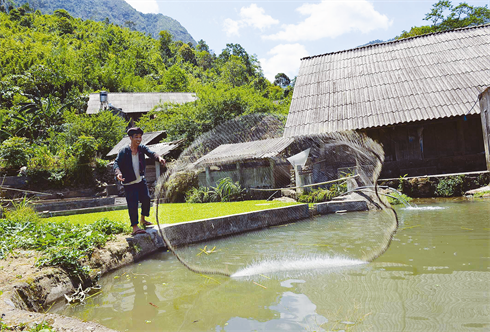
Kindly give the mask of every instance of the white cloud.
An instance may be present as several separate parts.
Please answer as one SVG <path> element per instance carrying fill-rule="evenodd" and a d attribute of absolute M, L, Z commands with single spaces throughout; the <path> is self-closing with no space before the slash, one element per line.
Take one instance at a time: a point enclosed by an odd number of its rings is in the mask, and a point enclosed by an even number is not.
<path fill-rule="evenodd" d="M 143 13 L 159 13 L 159 9 L 158 5 L 157 0 L 124 0 L 135 9 Z"/>
<path fill-rule="evenodd" d="M 225 19 L 224 24 L 224 31 L 225 31 L 227 36 L 232 36 L 234 35 L 239 36 L 239 30 L 241 27 L 240 22 L 236 21 L 233 20 L 228 18 L 229 19 Z"/>
<path fill-rule="evenodd" d="M 267 59 L 259 59 L 264 75 L 269 81 L 273 82 L 276 74 L 281 73 L 285 73 L 291 80 L 296 76 L 297 76 L 300 64 L 300 59 L 309 55 L 304 46 L 300 44 L 296 43 L 294 44 L 281 44 L 274 47 L 267 54 L 271 56 Z"/>
<path fill-rule="evenodd" d="M 269 15 L 266 15 L 264 9 L 259 7 L 255 4 L 252 4 L 248 7 L 242 7 L 240 12 L 240 16 L 243 22 L 248 25 L 262 30 L 263 29 L 279 23 L 279 21 L 273 18 Z"/>
<path fill-rule="evenodd" d="M 328 37 L 333 38 L 337 37 L 343 34 L 355 31 L 366 33 L 379 28 L 386 29 L 393 24 L 386 15 L 381 14 L 375 10 L 372 4 L 366 0 L 350 1 L 334 1 L 324 0 L 320 3 L 316 4 L 305 4 L 296 9 L 301 14 L 307 16 L 306 19 L 298 24 L 288 24 L 282 25 L 282 31 L 268 36 L 263 36 L 264 39 L 275 40 L 284 40 L 289 42 L 300 41 L 313 41 Z"/>
<path fill-rule="evenodd" d="M 234 20 L 227 18 L 224 22 L 224 30 L 228 36 L 239 35 L 239 29 L 249 26 L 262 30 L 280 22 L 269 15 L 265 15 L 265 10 L 255 4 L 252 4 L 248 7 L 242 7 L 239 14 L 240 18 L 239 20 Z"/>

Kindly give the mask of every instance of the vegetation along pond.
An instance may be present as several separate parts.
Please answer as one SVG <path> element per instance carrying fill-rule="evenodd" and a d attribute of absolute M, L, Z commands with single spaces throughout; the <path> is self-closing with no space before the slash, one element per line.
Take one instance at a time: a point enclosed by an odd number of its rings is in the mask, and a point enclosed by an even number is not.
<path fill-rule="evenodd" d="M 188 270 L 169 252 L 158 253 L 144 261 L 116 271 L 102 278 L 103 293 L 87 300 L 86 304 L 72 307 L 59 305 L 55 312 L 99 322 L 108 327 L 122 331 L 311 331 L 488 331 L 490 327 L 490 224 L 490 200 L 433 199 L 416 202 L 419 208 L 397 208 L 400 226 L 388 250 L 373 263 L 364 263 L 356 259 L 361 251 L 375 250 L 381 223 L 376 223 L 381 212 L 364 212 L 323 216 L 290 225 L 193 246 L 185 258 L 199 261 L 205 255 L 240 268 L 257 272 L 231 277 L 197 274 Z M 283 271 L 287 258 L 302 256 L 291 271 Z M 198 255 L 205 244 L 208 249 L 216 247 L 215 253 Z M 334 255 L 329 264 L 322 261 L 321 256 Z M 348 264 L 337 264 L 343 257 Z M 280 264 L 271 257 L 281 258 Z"/>

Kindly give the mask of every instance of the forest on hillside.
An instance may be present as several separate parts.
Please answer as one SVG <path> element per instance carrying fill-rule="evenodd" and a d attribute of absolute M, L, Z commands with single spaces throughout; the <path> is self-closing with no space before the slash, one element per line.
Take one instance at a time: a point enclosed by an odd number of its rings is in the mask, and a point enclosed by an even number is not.
<path fill-rule="evenodd" d="M 273 113 L 285 119 L 289 107 L 292 88 L 284 74 L 275 86 L 264 77 L 257 59 L 237 44 L 230 44 L 219 54 L 212 53 L 203 39 L 194 46 L 175 39 L 168 31 L 161 31 L 157 39 L 136 31 L 109 23 L 74 18 L 65 10 L 57 10 L 51 15 L 45 15 L 25 5 L 0 14 L 0 143 L 1 174 L 17 174 L 21 166 L 27 166 L 28 174 L 47 179 L 59 185 L 68 185 L 84 182 L 80 165 L 107 164 L 102 159 L 93 159 L 93 155 L 103 156 L 124 136 L 127 123 L 109 111 L 93 116 L 86 116 L 85 111 L 89 93 L 105 90 L 112 92 L 195 92 L 199 98 L 196 102 L 184 105 L 161 105 L 160 116 L 154 120 L 144 117 L 139 124 L 146 130 L 168 130 L 168 140 L 186 138 L 187 144 L 226 120 L 253 113 Z"/>
<path fill-rule="evenodd" d="M 39 10 L 44 14 L 53 14 L 55 10 L 64 9 L 68 11 L 71 16 L 85 20 L 88 19 L 95 21 L 105 21 L 138 31 L 149 34 L 156 39 L 160 31 L 165 30 L 169 31 L 173 36 L 175 40 L 180 40 L 187 43 L 190 42 L 195 45 L 196 41 L 178 21 L 170 17 L 160 14 L 145 14 L 140 12 L 135 9 L 124 0 L 14 0 L 16 6 L 21 6 L 28 3 L 33 10 Z"/>

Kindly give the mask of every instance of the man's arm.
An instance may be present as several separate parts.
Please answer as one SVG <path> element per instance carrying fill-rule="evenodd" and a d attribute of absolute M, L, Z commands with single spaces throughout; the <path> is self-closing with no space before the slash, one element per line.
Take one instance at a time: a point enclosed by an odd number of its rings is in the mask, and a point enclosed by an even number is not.
<path fill-rule="evenodd" d="M 122 154 L 122 152 L 120 151 L 117 156 L 114 162 L 114 166 L 113 166 L 116 177 L 119 181 L 123 182 L 125 179 L 124 177 L 123 179 L 122 173 L 119 166 L 120 158 Z"/>
<path fill-rule="evenodd" d="M 163 166 L 167 163 L 166 162 L 164 158 L 163 158 L 155 152 L 152 151 L 145 145 L 143 150 L 146 155 L 156 160 Z"/>

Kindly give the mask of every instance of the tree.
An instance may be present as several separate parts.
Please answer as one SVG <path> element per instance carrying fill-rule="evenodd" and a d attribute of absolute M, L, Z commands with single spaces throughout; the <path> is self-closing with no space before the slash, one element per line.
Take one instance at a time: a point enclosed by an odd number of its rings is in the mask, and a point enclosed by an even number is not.
<path fill-rule="evenodd" d="M 186 92 L 188 89 L 188 79 L 185 71 L 181 68 L 176 65 L 171 66 L 165 73 L 163 79 L 163 83 L 164 91 L 171 92 Z"/>
<path fill-rule="evenodd" d="M 210 52 L 209 47 L 204 40 L 200 39 L 202 40 L 199 40 L 197 45 L 196 46 L 196 50 L 200 51 L 204 51 L 209 53 Z"/>
<path fill-rule="evenodd" d="M 259 67 L 258 62 L 255 56 L 250 56 L 240 44 L 226 44 L 226 47 L 218 57 L 222 63 L 228 62 L 232 56 L 240 58 L 245 66 L 247 75 L 251 77 L 257 76 L 257 72 Z"/>
<path fill-rule="evenodd" d="M 282 73 L 278 73 L 275 77 L 275 79 L 273 83 L 274 85 L 279 86 L 283 88 L 285 88 L 290 85 L 291 82 L 289 77 L 286 74 Z"/>
<path fill-rule="evenodd" d="M 431 11 L 425 15 L 424 20 L 433 22 L 431 26 L 412 27 L 409 32 L 403 31 L 401 35 L 395 38 L 400 39 L 430 33 L 443 31 L 488 23 L 490 22 L 490 11 L 486 5 L 483 7 L 477 7 L 471 6 L 464 2 L 455 7 L 452 4 L 450 0 L 441 0 L 433 5 Z M 447 16 L 444 15 L 448 12 Z"/>
<path fill-rule="evenodd" d="M 223 65 L 222 70 L 222 77 L 223 81 L 229 84 L 234 87 L 240 86 L 248 83 L 247 69 L 241 58 L 232 54 L 228 61 Z"/>
<path fill-rule="evenodd" d="M 164 60 L 165 61 L 173 57 L 173 55 L 170 47 L 172 42 L 172 36 L 168 31 L 164 30 L 159 32 L 159 47 L 161 55 Z"/>
<path fill-rule="evenodd" d="M 136 24 L 132 21 L 130 20 L 126 20 L 128 21 L 125 21 L 124 25 L 131 30 L 135 30 Z"/>
<path fill-rule="evenodd" d="M 32 96 L 28 96 L 32 101 L 25 103 L 21 103 L 18 112 L 12 115 L 10 125 L 11 131 L 17 135 L 21 135 L 30 139 L 45 138 L 49 129 L 52 128 L 56 130 L 63 122 L 63 111 L 73 105 L 71 103 L 60 105 L 51 97 L 43 98 L 31 95 Z"/>
<path fill-rule="evenodd" d="M 197 64 L 196 59 L 196 57 L 193 49 L 187 44 L 183 44 L 179 49 L 178 51 L 178 55 L 181 60 L 185 62 L 191 63 L 191 64 L 195 65 Z"/>
<path fill-rule="evenodd" d="M 213 65 L 214 57 L 209 52 L 205 51 L 197 51 L 196 54 L 196 61 L 198 66 L 203 68 L 205 70 L 211 68 Z"/>
<path fill-rule="evenodd" d="M 70 20 L 74 18 L 65 10 L 63 9 L 57 9 L 59 10 L 55 10 L 53 14 L 59 18 L 61 18 L 63 17 Z"/>

